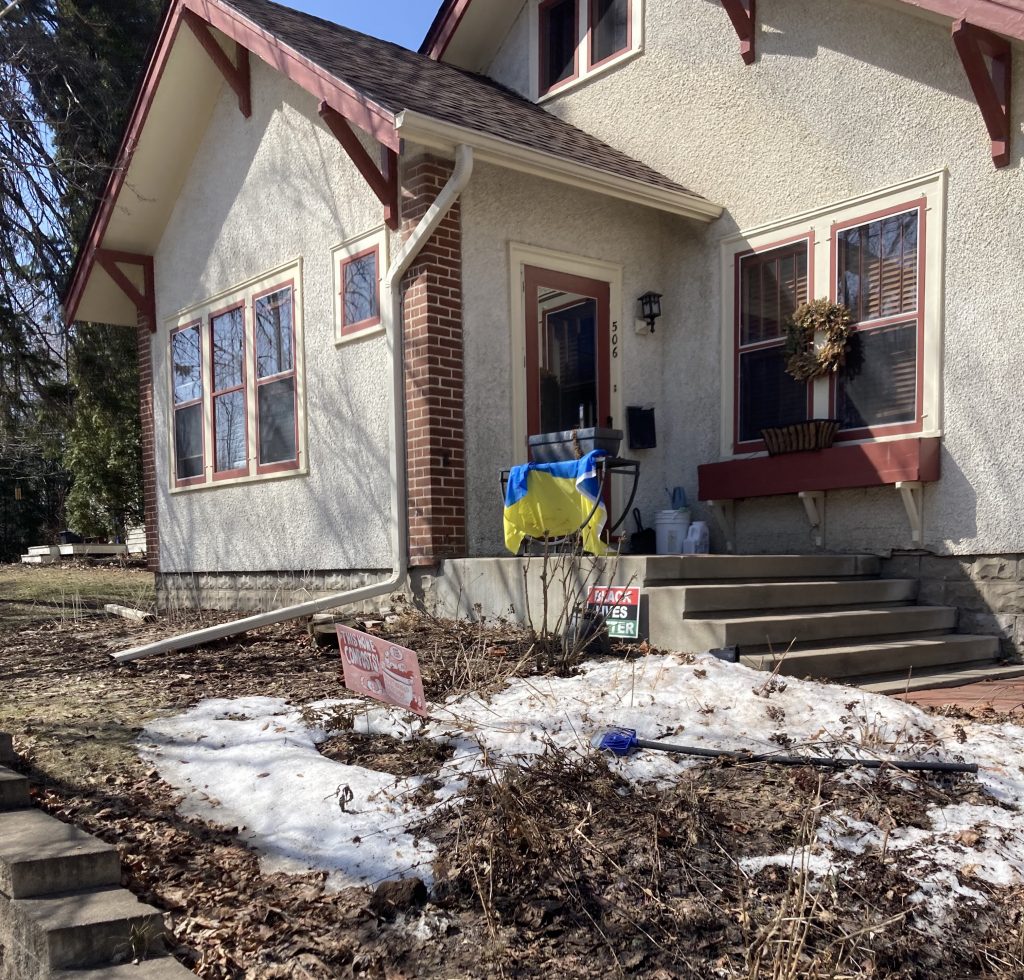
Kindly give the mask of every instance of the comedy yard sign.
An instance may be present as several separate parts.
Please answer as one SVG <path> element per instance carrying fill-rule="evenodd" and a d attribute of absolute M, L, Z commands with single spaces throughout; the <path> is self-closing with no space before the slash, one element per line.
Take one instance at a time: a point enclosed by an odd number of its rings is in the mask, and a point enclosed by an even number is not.
<path fill-rule="evenodd" d="M 351 690 L 416 713 L 425 717 L 427 713 L 420 670 L 416 653 L 379 638 L 338 624 L 337 630 L 346 686 Z"/>
<path fill-rule="evenodd" d="M 592 586 L 589 591 L 587 606 L 588 610 L 604 618 L 609 637 L 615 639 L 639 639 L 640 588 Z"/>

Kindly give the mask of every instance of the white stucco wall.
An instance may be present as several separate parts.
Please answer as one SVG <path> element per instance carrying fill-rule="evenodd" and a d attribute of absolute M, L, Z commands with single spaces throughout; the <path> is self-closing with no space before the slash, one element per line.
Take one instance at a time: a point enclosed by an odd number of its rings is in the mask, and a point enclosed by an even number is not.
<path fill-rule="evenodd" d="M 1022 359 L 1016 313 L 1024 284 L 1024 261 L 1014 231 L 1024 220 L 1021 109 L 1015 109 L 1011 166 L 998 171 L 992 166 L 985 127 L 950 38 L 949 27 L 896 8 L 855 0 L 761 0 L 757 63 L 743 66 L 735 33 L 719 0 L 688 0 L 683 17 L 678 0 L 646 0 L 645 54 L 546 103 L 546 107 L 728 208 L 725 216 L 711 228 L 699 258 L 677 252 L 669 235 L 663 261 L 680 263 L 665 271 L 667 321 L 653 342 L 625 355 L 640 358 L 641 373 L 659 373 L 663 396 L 657 400 L 665 455 L 686 468 L 688 490 L 696 490 L 696 464 L 719 459 L 721 322 L 720 240 L 741 230 L 828 205 L 946 167 L 949 173 L 946 234 L 942 479 L 925 491 L 925 547 L 941 553 L 1011 552 L 1024 550 L 1024 496 L 1018 488 L 1018 448 L 1024 441 L 1024 412 L 1018 391 Z M 840 491 L 828 494 L 826 548 L 836 550 L 910 547 L 909 527 L 895 490 Z M 794 498 L 741 502 L 737 515 L 738 543 L 743 550 L 807 550 L 812 546 L 801 504 Z M 496 80 L 521 89 L 530 39 L 522 17 L 491 64 Z M 1015 92 L 1024 91 L 1024 61 L 1017 47 Z M 673 278 L 690 293 L 681 307 L 671 292 Z"/>
<path fill-rule="evenodd" d="M 159 331 L 153 341 L 158 499 L 162 571 L 238 571 L 390 568 L 389 520 L 388 359 L 382 335 L 336 346 L 331 247 L 383 224 L 382 208 L 341 148 L 319 120 L 315 99 L 253 58 L 253 115 L 244 120 L 234 97 L 225 87 L 155 258 Z M 171 492 L 167 316 L 298 258 L 303 259 L 303 316 L 307 417 L 308 475 Z"/>

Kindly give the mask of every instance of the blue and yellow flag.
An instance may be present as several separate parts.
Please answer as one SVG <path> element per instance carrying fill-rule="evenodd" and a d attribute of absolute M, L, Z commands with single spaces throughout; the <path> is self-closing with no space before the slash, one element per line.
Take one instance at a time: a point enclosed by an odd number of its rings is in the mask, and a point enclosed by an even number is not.
<path fill-rule="evenodd" d="M 504 521 L 505 544 L 510 552 L 517 555 L 524 537 L 560 537 L 577 532 L 593 510 L 593 516 L 582 530 L 584 550 L 595 555 L 605 555 L 608 549 L 600 537 L 607 520 L 606 507 L 600 497 L 601 483 L 597 475 L 597 459 L 608 454 L 601 450 L 595 450 L 579 460 L 554 463 L 533 463 L 515 467 L 511 470 L 505 498 Z"/>

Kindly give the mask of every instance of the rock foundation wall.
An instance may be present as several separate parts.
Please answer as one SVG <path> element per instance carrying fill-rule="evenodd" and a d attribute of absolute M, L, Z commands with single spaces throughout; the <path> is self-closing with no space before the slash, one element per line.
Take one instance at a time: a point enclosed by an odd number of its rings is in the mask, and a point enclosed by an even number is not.
<path fill-rule="evenodd" d="M 965 556 L 940 556 L 927 553 L 894 553 L 891 558 L 882 560 L 882 577 L 914 578 L 920 581 L 919 603 L 923 605 L 952 605 L 958 609 L 958 633 L 999 635 L 1004 655 L 1018 660 L 1024 650 L 1024 554 Z"/>

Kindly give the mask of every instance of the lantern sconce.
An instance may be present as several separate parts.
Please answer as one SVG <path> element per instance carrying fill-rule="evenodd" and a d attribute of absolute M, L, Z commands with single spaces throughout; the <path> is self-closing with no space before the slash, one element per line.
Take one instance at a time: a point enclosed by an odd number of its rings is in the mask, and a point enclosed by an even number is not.
<path fill-rule="evenodd" d="M 642 333 L 644 325 L 648 327 L 650 333 L 655 333 L 655 323 L 662 314 L 661 304 L 662 294 L 650 291 L 641 296 L 638 300 L 641 312 L 641 318 L 637 323 L 637 332 Z"/>

